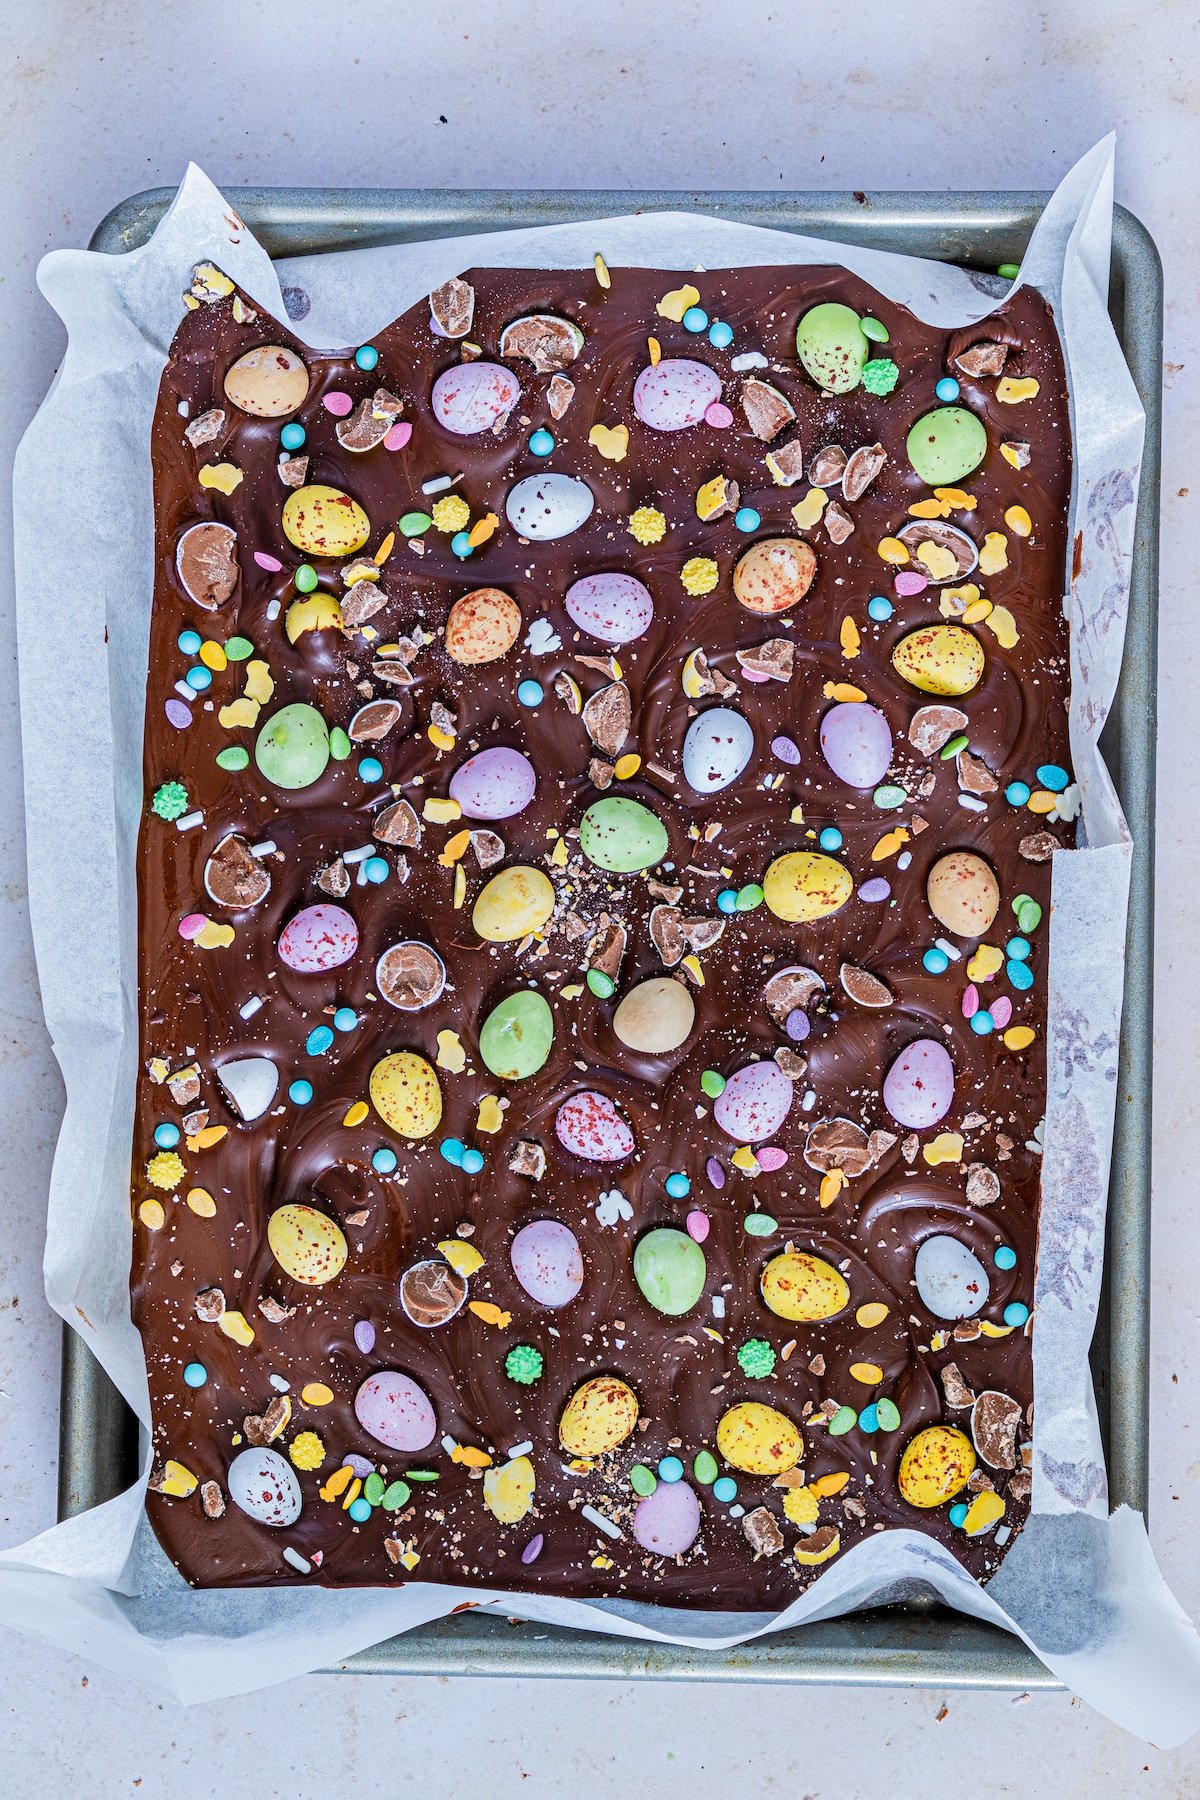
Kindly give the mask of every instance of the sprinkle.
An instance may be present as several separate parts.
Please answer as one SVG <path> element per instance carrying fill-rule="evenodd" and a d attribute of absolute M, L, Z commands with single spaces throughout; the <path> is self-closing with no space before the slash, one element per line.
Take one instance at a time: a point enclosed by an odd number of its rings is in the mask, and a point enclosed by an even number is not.
<path fill-rule="evenodd" d="M 598 251 L 594 257 L 594 266 L 597 283 L 603 289 L 608 291 L 611 287 L 611 275 L 608 267 L 602 255 Z"/>
<path fill-rule="evenodd" d="M 589 1505 L 585 1504 L 580 1509 L 581 1516 L 611 1539 L 618 1540 L 623 1538 L 623 1534 L 620 1528 L 611 1520 Z"/>

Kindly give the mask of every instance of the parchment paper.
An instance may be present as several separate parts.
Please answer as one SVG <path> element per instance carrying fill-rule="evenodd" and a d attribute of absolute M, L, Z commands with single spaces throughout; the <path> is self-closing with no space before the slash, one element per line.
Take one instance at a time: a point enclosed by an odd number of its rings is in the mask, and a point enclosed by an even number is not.
<path fill-rule="evenodd" d="M 148 1447 L 137 1484 L 113 1501 L 0 1555 L 0 1619 L 66 1645 L 185 1703 L 255 1689 L 329 1662 L 472 1601 L 545 1622 L 712 1648 L 865 1605 L 898 1582 L 924 1581 L 954 1607 L 1018 1633 L 1066 1684 L 1116 1721 L 1163 1746 L 1182 1741 L 1200 1725 L 1200 1640 L 1158 1575 L 1141 1518 L 1123 1509 L 1111 1518 L 1087 1354 L 1100 1285 L 1122 987 L 1130 838 L 1097 746 L 1121 663 L 1143 416 L 1106 313 L 1114 148 L 1111 138 L 1082 159 L 1055 193 L 1033 236 L 1020 277 L 1048 297 L 1061 322 L 1070 376 L 1076 461 L 1072 530 L 1083 532 L 1082 568 L 1063 599 L 1072 620 L 1071 742 L 1083 809 L 1079 848 L 1054 857 L 1044 1178 L 1033 1337 L 1036 1409 L 1032 1518 L 986 1591 L 937 1543 L 916 1531 L 885 1531 L 847 1551 L 780 1615 L 727 1615 L 615 1602 L 589 1603 L 410 1582 L 401 1589 L 190 1591 L 162 1554 L 143 1516 Z M 985 316 L 1007 284 L 945 266 L 687 214 L 664 213 L 292 260 L 276 266 L 205 176 L 191 167 L 152 242 L 124 257 L 60 251 L 44 259 L 38 280 L 69 330 L 67 359 L 20 449 L 15 478 L 19 645 L 32 917 L 43 999 L 68 1095 L 49 1196 L 46 1280 L 49 1302 L 80 1332 L 146 1426 L 146 1365 L 129 1313 L 129 1151 L 137 1051 L 134 845 L 143 801 L 141 745 L 152 577 L 149 430 L 159 378 L 194 262 L 209 258 L 316 348 L 363 342 L 443 279 L 469 266 L 585 267 L 599 249 L 610 263 L 676 270 L 762 263 L 843 264 L 932 324 L 955 327 Z"/>

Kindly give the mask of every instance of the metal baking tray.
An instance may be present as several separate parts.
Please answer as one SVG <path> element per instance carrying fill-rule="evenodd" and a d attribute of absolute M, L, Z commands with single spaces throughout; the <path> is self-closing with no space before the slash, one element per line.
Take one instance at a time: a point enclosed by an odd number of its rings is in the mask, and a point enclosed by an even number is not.
<path fill-rule="evenodd" d="M 1117 1116 L 1109 1195 L 1105 1288 L 1091 1355 L 1112 1500 L 1145 1512 L 1148 1481 L 1148 1355 L 1155 751 L 1162 276 L 1155 244 L 1137 217 L 1118 207 L 1114 219 L 1110 312 L 1148 418 L 1130 608 L 1120 687 L 1103 745 L 1134 836 Z M 780 229 L 993 270 L 1004 262 L 1019 262 L 1048 195 L 1040 192 L 868 193 L 575 190 L 370 190 L 249 187 L 227 191 L 271 255 L 281 257 L 655 210 L 695 210 Z M 721 1680 L 1010 1689 L 1054 1689 L 1061 1685 L 1019 1640 L 915 1592 L 885 1606 L 771 1635 L 732 1650 L 702 1651 L 507 1620 L 492 1613 L 463 1613 L 421 1627 L 355 1655 L 337 1667 L 362 1672 Z M 137 1424 L 79 1336 L 65 1327 L 59 1475 L 59 1517 L 69 1517 L 113 1496 L 136 1477 Z M 146 242 L 173 197 L 165 187 L 135 195 L 115 207 L 93 233 L 90 249 L 119 255 Z"/>

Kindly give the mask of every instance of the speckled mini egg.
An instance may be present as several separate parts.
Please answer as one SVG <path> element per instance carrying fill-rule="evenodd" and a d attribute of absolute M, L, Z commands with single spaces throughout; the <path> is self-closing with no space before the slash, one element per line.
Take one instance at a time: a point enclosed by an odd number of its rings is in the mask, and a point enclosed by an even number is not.
<path fill-rule="evenodd" d="M 870 352 L 870 345 L 857 312 L 842 302 L 823 302 L 809 309 L 799 321 L 796 334 L 797 353 L 804 369 L 823 391 L 836 394 L 850 391 L 857 387 Z"/>
<path fill-rule="evenodd" d="M 656 364 L 643 369 L 636 379 L 633 397 L 634 411 L 639 420 L 658 432 L 675 432 L 700 424 L 708 407 L 721 399 L 721 382 L 717 373 L 705 364 L 686 358 L 663 358 Z"/>
<path fill-rule="evenodd" d="M 490 430 L 512 410 L 520 396 L 520 383 L 512 371 L 498 364 L 483 361 L 453 365 L 439 375 L 433 385 L 431 395 L 432 410 L 438 423 L 455 435 L 472 436 Z"/>
<path fill-rule="evenodd" d="M 747 1064 L 732 1074 L 714 1103 L 713 1112 L 717 1125 L 737 1142 L 748 1144 L 766 1141 L 777 1133 L 787 1117 L 794 1097 L 793 1084 L 775 1061 L 760 1061 Z"/>
<path fill-rule="evenodd" d="M 931 487 L 953 485 L 970 476 L 983 461 L 987 450 L 987 435 L 983 423 L 974 413 L 963 407 L 945 406 L 926 414 L 911 427 L 906 442 L 908 458 L 917 475 Z"/>
<path fill-rule="evenodd" d="M 694 1489 L 685 1481 L 659 1483 L 652 1493 L 643 1498 L 637 1506 L 632 1523 L 632 1534 L 639 1545 L 653 1555 L 672 1557 L 683 1554 L 690 1549 L 699 1534 L 701 1523 L 701 1506 Z"/>
<path fill-rule="evenodd" d="M 444 635 L 445 648 L 450 658 L 462 666 L 476 666 L 500 659 L 513 647 L 520 634 L 522 616 L 518 603 L 500 589 L 485 587 L 471 591 L 453 603 L 447 616 Z"/>
<path fill-rule="evenodd" d="M 924 1238 L 917 1251 L 914 1266 L 914 1278 L 922 1304 L 935 1316 L 944 1320 L 957 1320 L 974 1316 L 987 1302 L 990 1290 L 989 1275 L 980 1260 L 959 1239 L 943 1234 Z"/>
<path fill-rule="evenodd" d="M 576 1235 L 565 1225 L 555 1220 L 538 1220 L 524 1227 L 514 1237 L 510 1250 L 510 1259 L 514 1275 L 525 1292 L 541 1306 L 554 1309 L 567 1305 L 576 1298 L 583 1284 L 584 1268 L 582 1253 Z"/>
<path fill-rule="evenodd" d="M 654 604 L 650 592 L 640 580 L 626 572 L 608 571 L 582 577 L 569 587 L 565 596 L 566 609 L 573 622 L 582 630 L 605 643 L 620 645 L 637 640 L 649 627 L 654 617 Z"/>
<path fill-rule="evenodd" d="M 954 851 L 940 858 L 931 868 L 927 881 L 927 900 L 934 917 L 949 931 L 961 937 L 980 937 L 989 930 L 996 916 L 1000 901 L 999 883 L 990 865 L 973 852 Z"/>
<path fill-rule="evenodd" d="M 541 870 L 523 865 L 514 865 L 500 871 L 488 881 L 476 899 L 472 915 L 474 930 L 490 943 L 515 941 L 541 929 L 549 919 L 555 907 L 555 892 L 550 880 Z"/>
<path fill-rule="evenodd" d="M 555 1116 L 555 1129 L 558 1139 L 569 1152 L 589 1161 L 607 1162 L 620 1161 L 632 1154 L 635 1144 L 633 1131 L 610 1097 L 594 1090 L 583 1090 L 562 1103 Z"/>
<path fill-rule="evenodd" d="M 955 1089 L 955 1071 L 950 1057 L 942 1043 L 926 1038 L 916 1040 L 905 1048 L 891 1064 L 883 1083 L 883 1099 L 888 1111 L 897 1123 L 909 1129 L 920 1130 L 931 1128 L 943 1118 L 953 1104 Z"/>
<path fill-rule="evenodd" d="M 898 643 L 892 654 L 892 662 L 899 676 L 919 691 L 943 697 L 959 697 L 968 694 L 976 687 L 984 672 L 985 656 L 981 643 L 970 630 L 958 625 L 931 625 L 910 633 Z"/>
<path fill-rule="evenodd" d="M 535 1469 L 528 1456 L 523 1455 L 484 1470 L 482 1483 L 484 1504 L 500 1524 L 518 1524 L 531 1509 L 536 1485 Z"/>
<path fill-rule="evenodd" d="M 562 1448 L 571 1456 L 594 1458 L 615 1449 L 628 1438 L 635 1428 L 638 1420 L 638 1403 L 631 1387 L 613 1375 L 601 1375 L 584 1382 L 569 1399 L 559 1420 L 559 1437 Z"/>
<path fill-rule="evenodd" d="M 655 813 L 638 801 L 620 795 L 603 798 L 587 808 L 580 822 L 580 847 L 585 857 L 596 866 L 610 872 L 632 873 L 654 866 L 666 856 L 669 844 L 666 828 Z"/>
<path fill-rule="evenodd" d="M 594 507 L 594 496 L 585 481 L 551 470 L 519 480 L 509 492 L 505 505 L 506 516 L 513 529 L 520 537 L 535 541 L 550 541 L 560 539 L 578 530 L 589 519 Z"/>
<path fill-rule="evenodd" d="M 685 780 L 696 792 L 707 793 L 718 791 L 730 785 L 746 768 L 754 749 L 754 731 L 743 715 L 728 707 L 715 707 L 702 712 L 691 722 L 684 740 L 682 762 Z"/>
<path fill-rule="evenodd" d="M 778 616 L 801 602 L 811 587 L 816 571 L 816 557 L 809 545 L 801 539 L 773 538 L 758 541 L 741 557 L 735 567 L 733 578 L 734 593 L 741 605 L 751 612 L 768 616 Z"/>
<path fill-rule="evenodd" d="M 442 1097 L 438 1076 L 430 1063 L 417 1052 L 401 1051 L 384 1057 L 373 1067 L 369 1081 L 370 1097 L 377 1111 L 386 1124 L 400 1135 L 411 1140 L 423 1139 L 435 1131 L 442 1117 Z"/>
<path fill-rule="evenodd" d="M 467 759 L 450 778 L 448 795 L 460 805 L 464 816 L 471 819 L 498 820 L 518 815 L 532 802 L 536 789 L 536 778 L 533 765 L 524 753 L 508 746 L 492 746 Z"/>
<path fill-rule="evenodd" d="M 353 958 L 358 949 L 359 937 L 356 922 L 344 908 L 330 903 L 318 903 L 295 914 L 280 934 L 277 944 L 278 957 L 289 969 L 304 973 L 326 972 L 342 966 Z"/>
<path fill-rule="evenodd" d="M 693 1027 L 695 1019 L 695 1004 L 691 994 L 682 982 L 668 977 L 653 977 L 642 982 L 627 992 L 616 1009 L 613 1018 L 613 1031 L 627 1048 L 648 1055 L 670 1054 L 685 1042 Z"/>
<path fill-rule="evenodd" d="M 786 853 L 771 863 L 764 878 L 763 886 L 766 905 L 775 916 L 789 923 L 804 923 L 816 921 L 838 911 L 850 898 L 853 892 L 853 880 L 848 870 L 833 858 L 816 852 L 799 851 Z"/>
<path fill-rule="evenodd" d="M 267 720 L 259 731 L 255 747 L 255 760 L 260 773 L 274 785 L 292 792 L 310 786 L 320 778 L 328 764 L 330 755 L 328 728 L 322 714 L 302 701 L 283 706 Z"/>
<path fill-rule="evenodd" d="M 750 1475 L 777 1476 L 793 1468 L 802 1460 L 804 1447 L 800 1432 L 790 1419 L 772 1407 L 759 1402 L 741 1402 L 728 1409 L 723 1415 L 717 1426 L 717 1444 L 721 1455 L 729 1466 Z"/>
<path fill-rule="evenodd" d="M 437 1430 L 436 1417 L 433 1406 L 425 1392 L 411 1377 L 396 1371 L 385 1370 L 370 1376 L 357 1391 L 354 1403 L 355 1416 L 366 1432 L 377 1441 L 399 1452 L 418 1452 L 433 1442 Z"/>
<path fill-rule="evenodd" d="M 550 1006 L 541 994 L 531 989 L 520 989 L 499 1002 L 489 1013 L 480 1030 L 479 1046 L 481 1059 L 490 1072 L 505 1081 L 527 1080 L 545 1065 L 554 1042 L 554 1021 Z"/>
<path fill-rule="evenodd" d="M 851 1290 L 842 1275 L 832 1264 L 807 1252 L 785 1251 L 771 1259 L 763 1269 L 760 1286 L 764 1304 L 777 1316 L 793 1322 L 816 1322 L 834 1317 L 847 1306 Z"/>
<path fill-rule="evenodd" d="M 303 1285 L 321 1286 L 334 1279 L 344 1267 L 349 1252 L 345 1236 L 336 1222 L 316 1209 L 305 1204 L 293 1203 L 279 1208 L 270 1216 L 267 1228 L 268 1243 L 273 1256 L 285 1274 Z"/>
<path fill-rule="evenodd" d="M 291 544 L 309 557 L 342 558 L 350 556 L 365 544 L 370 534 L 370 520 L 362 507 L 342 490 L 323 484 L 312 484 L 293 491 L 283 506 L 282 521 L 283 531 Z"/>
<path fill-rule="evenodd" d="M 302 1495 L 298 1480 L 291 1466 L 279 1453 L 267 1447 L 254 1447 L 241 1451 L 229 1466 L 226 1478 L 230 1499 L 244 1513 L 259 1524 L 274 1528 L 287 1528 L 299 1518 L 302 1507 Z"/>
<path fill-rule="evenodd" d="M 850 786 L 862 789 L 873 788 L 882 782 L 891 761 L 893 745 L 892 733 L 886 717 L 879 708 L 864 702 L 836 703 L 822 718 L 820 726 L 820 747 L 826 762 L 835 776 Z"/>
<path fill-rule="evenodd" d="M 654 1310 L 666 1316 L 679 1316 L 693 1309 L 702 1294 L 707 1274 L 706 1258 L 699 1244 L 689 1233 L 670 1227 L 657 1227 L 644 1234 L 635 1247 L 632 1266 L 636 1284 L 643 1297 Z"/>
<path fill-rule="evenodd" d="M 241 411 L 256 417 L 279 418 L 294 412 L 306 401 L 309 385 L 309 372 L 301 357 L 293 350 L 277 345 L 260 345 L 243 354 L 227 370 L 223 384 L 225 398 Z"/>
<path fill-rule="evenodd" d="M 899 1465 L 897 1484 L 901 1498 L 910 1505 L 925 1510 L 939 1506 L 950 1500 L 965 1487 L 976 1467 L 976 1455 L 970 1440 L 957 1428 L 945 1425 L 935 1425 L 918 1432 L 905 1448 Z"/>

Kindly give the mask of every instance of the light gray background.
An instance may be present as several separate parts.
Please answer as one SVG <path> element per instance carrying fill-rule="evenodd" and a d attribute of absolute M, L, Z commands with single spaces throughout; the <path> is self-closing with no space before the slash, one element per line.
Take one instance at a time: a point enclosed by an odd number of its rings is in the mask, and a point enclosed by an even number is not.
<path fill-rule="evenodd" d="M 1192 1430 L 1198 1369 L 1200 1112 L 1194 1099 L 1200 880 L 1196 767 L 1200 486 L 1193 334 L 1200 326 L 1195 170 L 1200 166 L 1200 11 L 1193 0 L 992 1 L 770 0 L 355 0 L 335 6 L 281 0 L 2 0 L 5 70 L 0 80 L 0 343 L 4 360 L 0 452 L 5 467 L 62 354 L 62 332 L 33 285 L 37 259 L 50 247 L 82 245 L 109 206 L 137 189 L 177 180 L 190 156 L 233 193 L 240 183 L 741 187 L 1045 187 L 1111 126 L 1120 132 L 1118 196 L 1147 222 L 1164 254 L 1168 284 L 1162 600 L 1151 1536 L 1166 1574 L 1189 1613 L 1200 1615 L 1200 1457 Z M 182 1712 L 64 1653 L 0 1633 L 0 1794 L 257 1798 L 400 1790 L 438 1800 L 472 1789 L 494 1799 L 645 1792 L 664 1800 L 705 1792 L 815 1800 L 935 1793 L 1194 1796 L 1200 1789 L 1200 1745 L 1159 1754 L 1062 1697 L 476 1681 L 311 1678 L 236 1702 Z M 16 1543 L 53 1519 L 59 1327 L 41 1297 L 42 1216 L 62 1091 L 40 1015 L 26 910 L 9 554 L 0 569 L 0 1056 L 0 1542 Z M 71 686 L 87 677 L 65 645 L 62 689 L 45 697 L 69 731 Z M 72 838 L 86 827 L 63 794 L 62 880 L 71 881 Z"/>

